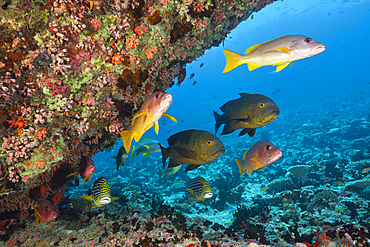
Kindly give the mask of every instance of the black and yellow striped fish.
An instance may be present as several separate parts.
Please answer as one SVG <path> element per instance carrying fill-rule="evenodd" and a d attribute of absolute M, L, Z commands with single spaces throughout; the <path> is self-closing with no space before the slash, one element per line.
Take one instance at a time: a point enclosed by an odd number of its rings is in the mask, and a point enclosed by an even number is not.
<path fill-rule="evenodd" d="M 91 192 L 91 195 L 77 196 L 79 197 L 92 202 L 91 208 L 99 207 L 103 207 L 104 205 L 108 204 L 112 201 L 118 200 L 120 198 L 115 197 L 111 197 L 111 188 L 107 182 L 103 177 L 101 177 L 95 181 Z"/>
<path fill-rule="evenodd" d="M 213 195 L 212 191 L 210 187 L 210 183 L 207 180 L 200 176 L 197 177 L 192 179 L 188 181 L 186 188 L 185 195 L 188 197 L 189 201 L 203 201 L 203 200 L 211 198 Z"/>

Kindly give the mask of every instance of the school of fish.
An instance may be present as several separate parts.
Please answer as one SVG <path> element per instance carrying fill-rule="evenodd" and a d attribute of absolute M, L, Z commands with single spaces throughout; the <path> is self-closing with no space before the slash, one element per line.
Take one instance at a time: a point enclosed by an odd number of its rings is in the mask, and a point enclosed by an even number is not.
<path fill-rule="evenodd" d="M 176 119 L 166 113 L 172 102 L 172 94 L 158 91 L 152 94 L 147 98 L 139 110 L 131 120 L 131 129 L 120 132 L 123 143 L 118 152 L 117 156 L 111 156 L 116 159 L 117 171 L 128 161 L 141 154 L 146 157 L 153 153 L 162 152 L 163 169 L 159 167 L 159 176 L 166 178 L 174 175 L 182 168 L 183 164 L 187 164 L 185 171 L 189 171 L 214 161 L 225 153 L 225 148 L 221 140 L 213 134 L 207 131 L 194 129 L 181 131 L 169 137 L 167 148 L 157 141 L 152 139 L 140 140 L 144 133 L 153 127 L 158 136 L 159 130 L 158 120 L 163 116 L 177 123 Z M 286 35 L 248 48 L 244 56 L 225 49 L 226 63 L 223 73 L 228 72 L 243 64 L 247 64 L 250 71 L 263 66 L 276 66 L 277 73 L 295 61 L 313 56 L 325 51 L 326 46 L 308 37 L 300 35 Z M 213 110 L 216 134 L 221 125 L 224 125 L 221 135 L 229 134 L 241 128 L 239 136 L 247 134 L 251 137 L 255 135 L 256 129 L 267 125 L 278 117 L 280 110 L 272 99 L 262 94 L 239 93 L 240 97 L 229 101 L 220 107 L 222 115 Z M 73 172 L 65 178 L 74 177 L 75 185 L 71 181 L 53 196 L 52 202 L 46 199 L 41 201 L 35 211 L 36 223 L 46 224 L 60 216 L 56 206 L 65 199 L 64 193 L 68 190 L 68 186 L 79 186 L 79 174 L 83 182 L 88 182 L 95 171 L 94 161 L 89 157 L 83 157 L 79 165 L 78 171 Z M 282 151 L 269 141 L 259 141 L 245 152 L 242 159 L 235 159 L 242 179 L 244 173 L 248 174 L 261 169 L 277 161 L 282 155 Z M 88 201 L 91 208 L 102 207 L 120 198 L 111 196 L 111 188 L 105 178 L 101 177 L 95 181 L 91 190 L 85 195 L 77 196 Z M 213 196 L 211 185 L 205 178 L 199 176 L 188 180 L 185 190 L 185 195 L 191 203 L 207 200 Z M 178 85 L 185 79 L 186 75 L 185 65 L 180 70 Z M 41 185 L 39 189 L 41 198 L 45 198 L 46 185 Z M 130 152 L 133 139 L 137 143 Z M 366 173 L 370 168 L 366 168 L 361 172 Z M 278 88 L 273 94 L 281 92 Z M 261 191 L 269 189 L 267 187 L 263 187 Z M 189 78 L 194 78 L 194 72 Z M 1 226 L 7 222 L 3 221 Z M 200 68 L 205 64 L 201 63 Z"/>

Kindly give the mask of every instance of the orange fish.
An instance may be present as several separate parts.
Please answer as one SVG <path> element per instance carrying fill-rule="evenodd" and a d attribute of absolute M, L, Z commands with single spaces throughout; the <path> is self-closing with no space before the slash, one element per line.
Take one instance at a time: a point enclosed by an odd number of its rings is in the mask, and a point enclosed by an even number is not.
<path fill-rule="evenodd" d="M 80 174 L 80 175 L 83 180 L 83 181 L 81 184 L 84 182 L 88 182 L 91 176 L 94 174 L 95 170 L 94 161 L 89 157 L 85 157 L 87 156 L 83 157 L 82 158 L 80 162 L 79 170 L 80 171 L 69 174 L 66 178 L 68 178 L 68 177 Z"/>
<path fill-rule="evenodd" d="M 120 133 L 122 138 L 126 153 L 129 153 L 131 146 L 133 138 L 137 142 L 139 141 L 144 133 L 152 127 L 153 127 L 158 136 L 159 127 L 158 122 L 162 116 L 177 122 L 175 118 L 165 113 L 168 108 L 172 102 L 172 95 L 168 93 L 160 92 L 156 92 L 149 96 L 141 107 L 139 111 L 135 115 L 132 120 L 132 128 L 129 130 L 125 130 Z"/>
<path fill-rule="evenodd" d="M 36 209 L 35 207 L 36 226 L 38 225 L 38 222 L 39 220 L 41 224 L 46 224 L 57 218 L 59 214 L 55 207 L 49 200 L 46 199 L 41 202 L 40 201 L 38 208 Z"/>
<path fill-rule="evenodd" d="M 274 145 L 270 142 L 266 141 L 259 141 L 253 145 L 250 149 L 244 153 L 243 157 L 243 161 L 236 159 L 237 164 L 239 168 L 241 177 L 241 179 L 245 170 L 246 170 L 248 175 L 255 170 L 259 170 L 276 161 L 282 156 L 282 152 Z"/>
<path fill-rule="evenodd" d="M 68 189 L 68 186 L 63 186 L 65 187 L 62 187 L 60 191 L 59 191 L 53 196 L 52 201 L 55 206 L 59 204 L 59 202 L 60 202 L 65 199 L 64 194 Z"/>
<path fill-rule="evenodd" d="M 40 193 L 40 194 L 42 198 L 45 197 L 46 190 L 46 186 L 44 184 L 42 185 L 41 185 L 39 189 Z"/>
<path fill-rule="evenodd" d="M 265 191 L 269 189 L 269 187 L 264 187 L 259 190 L 261 191 Z"/>
<path fill-rule="evenodd" d="M 9 221 L 7 218 L 5 221 L 4 219 L 1 223 L 0 221 L 0 231 L 6 231 L 6 229 L 5 224 Z"/>
<path fill-rule="evenodd" d="M 179 73 L 177 85 L 180 86 L 181 84 L 184 80 L 186 76 L 186 70 L 187 69 L 183 68 L 181 70 L 180 68 L 180 73 Z"/>

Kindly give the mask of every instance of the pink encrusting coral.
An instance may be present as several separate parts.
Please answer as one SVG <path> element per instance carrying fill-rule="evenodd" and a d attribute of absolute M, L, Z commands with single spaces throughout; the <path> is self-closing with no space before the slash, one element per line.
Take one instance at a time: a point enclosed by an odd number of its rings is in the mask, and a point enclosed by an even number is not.
<path fill-rule="evenodd" d="M 97 1 L 81 0 L 77 1 L 60 0 L 56 1 L 16 1 L 18 13 L 16 17 L 8 15 L 0 25 L 6 32 L 0 33 L 0 104 L 2 108 L 0 118 L 1 171 L 0 190 L 0 212 L 16 210 L 23 210 L 36 206 L 41 199 L 32 194 L 34 189 L 44 183 L 48 183 L 47 197 L 59 191 L 67 182 L 64 175 L 77 167 L 82 156 L 91 156 L 115 144 L 119 132 L 129 127 L 130 120 L 148 95 L 156 91 L 164 91 L 173 85 L 173 78 L 179 74 L 179 65 L 190 62 L 203 55 L 204 51 L 221 42 L 227 33 L 250 15 L 255 10 L 272 2 L 272 0 L 253 1 L 253 5 L 240 0 L 234 1 L 232 6 L 228 0 L 219 0 L 216 7 L 213 2 L 207 4 L 203 1 L 187 1 L 174 5 L 165 0 L 143 1 Z M 228 20 L 225 26 L 220 26 L 224 21 Z"/>

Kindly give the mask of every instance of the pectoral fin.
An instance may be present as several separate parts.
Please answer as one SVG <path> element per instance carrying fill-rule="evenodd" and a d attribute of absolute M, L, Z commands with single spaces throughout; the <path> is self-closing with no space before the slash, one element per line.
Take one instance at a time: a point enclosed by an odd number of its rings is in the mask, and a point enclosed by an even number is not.
<path fill-rule="evenodd" d="M 180 154 L 182 156 L 186 158 L 195 159 L 196 157 L 196 153 L 193 151 L 188 149 L 181 146 L 171 146 L 170 148 L 174 150 Z"/>
<path fill-rule="evenodd" d="M 291 49 L 284 47 L 277 47 L 274 49 L 276 49 L 286 54 L 289 54 L 293 51 Z"/>
<path fill-rule="evenodd" d="M 254 162 L 258 163 L 259 161 L 259 157 L 254 157 L 248 160 Z"/>
<path fill-rule="evenodd" d="M 191 189 L 187 188 L 187 192 L 188 191 L 192 194 L 194 195 L 194 191 Z"/>
<path fill-rule="evenodd" d="M 76 175 L 77 175 L 81 172 L 75 172 L 73 173 L 72 173 L 66 176 L 66 178 Z"/>
<path fill-rule="evenodd" d="M 165 113 L 161 116 L 164 117 L 173 121 L 177 123 L 179 122 L 172 116 L 168 114 Z"/>
<path fill-rule="evenodd" d="M 148 114 L 148 111 L 144 111 L 140 113 L 139 112 L 135 114 L 133 118 L 132 119 L 132 123 L 131 121 L 132 127 L 134 125 L 136 118 L 140 117 L 138 116 L 143 116 Z"/>

